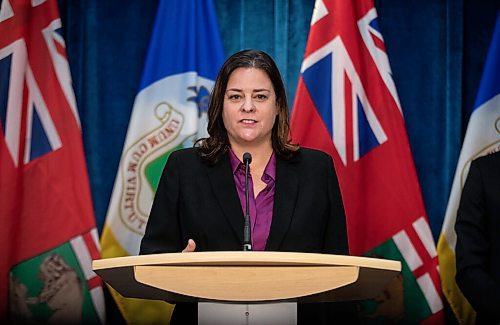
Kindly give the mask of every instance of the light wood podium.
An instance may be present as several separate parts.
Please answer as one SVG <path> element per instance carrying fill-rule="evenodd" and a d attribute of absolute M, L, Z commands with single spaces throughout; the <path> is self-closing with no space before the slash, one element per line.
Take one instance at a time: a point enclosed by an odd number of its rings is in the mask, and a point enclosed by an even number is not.
<path fill-rule="evenodd" d="M 163 300 L 174 303 L 184 302 L 262 303 L 267 302 L 329 302 L 368 299 L 374 298 L 401 270 L 401 263 L 397 261 L 351 256 L 304 253 L 274 252 L 232 252 L 208 252 L 174 253 L 123 257 L 97 260 L 93 260 L 93 270 L 108 284 L 122 295 L 126 297 Z"/>

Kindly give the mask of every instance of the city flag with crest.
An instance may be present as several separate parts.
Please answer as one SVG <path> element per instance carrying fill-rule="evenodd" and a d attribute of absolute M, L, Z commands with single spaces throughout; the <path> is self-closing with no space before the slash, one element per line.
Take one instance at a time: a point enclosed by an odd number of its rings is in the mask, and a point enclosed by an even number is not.
<path fill-rule="evenodd" d="M 428 222 L 410 149 L 405 125 L 382 35 L 379 27 L 377 13 L 372 0 L 347 1 L 341 0 L 317 0 L 315 6 L 292 115 L 291 125 L 293 140 L 303 146 L 319 149 L 328 153 L 333 157 L 346 211 L 350 254 L 400 260 L 403 266 L 401 275 L 394 279 L 376 299 L 361 303 L 361 312 L 368 322 L 439 323 L 443 321 L 442 302 L 436 249 Z"/>
<path fill-rule="evenodd" d="M 2 0 L 0 10 L 0 219 L 0 322 L 19 323 L 90 324 L 105 323 L 104 302 L 101 281 L 91 269 L 91 260 L 99 258 L 99 243 L 93 212 L 78 115 L 58 10 L 56 0 Z"/>
<path fill-rule="evenodd" d="M 108 211 L 101 241 L 103 258 L 111 257 L 137 255 L 161 172 L 170 153 L 175 150 L 186 147 L 192 147 L 197 138 L 206 136 L 208 98 L 218 71 L 224 59 L 222 44 L 219 33 L 214 6 L 211 0 L 180 0 L 172 1 L 162 0 L 160 2 L 141 82 L 135 101 Z M 127 299 L 112 291 L 125 319 L 132 323 L 166 323 L 172 308 L 164 302 Z"/>

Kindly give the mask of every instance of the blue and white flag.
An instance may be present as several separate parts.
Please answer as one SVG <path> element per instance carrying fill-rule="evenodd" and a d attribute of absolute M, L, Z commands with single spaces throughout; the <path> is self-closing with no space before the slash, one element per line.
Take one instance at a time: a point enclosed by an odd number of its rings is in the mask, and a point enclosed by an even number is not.
<path fill-rule="evenodd" d="M 161 0 L 158 11 L 149 47 L 139 91 L 136 97 L 120 162 L 101 240 L 103 258 L 138 254 L 141 241 L 161 172 L 170 153 L 180 148 L 191 147 L 197 138 L 206 136 L 208 98 L 218 71 L 224 60 L 224 56 L 214 6 L 212 0 Z M 137 303 L 136 299 L 129 301 L 118 297 L 117 302 L 126 320 L 133 323 L 164 323 L 170 313 L 166 303 L 160 302 Z"/>
<path fill-rule="evenodd" d="M 460 324 L 470 324 L 474 323 L 475 314 L 472 308 L 460 291 L 455 281 L 456 267 L 455 247 L 457 238 L 454 228 L 462 190 L 472 161 L 477 158 L 500 150 L 500 24 L 500 14 L 497 20 L 478 93 L 468 125 L 456 171 L 441 233 L 438 244 L 441 278 L 443 290 Z"/>

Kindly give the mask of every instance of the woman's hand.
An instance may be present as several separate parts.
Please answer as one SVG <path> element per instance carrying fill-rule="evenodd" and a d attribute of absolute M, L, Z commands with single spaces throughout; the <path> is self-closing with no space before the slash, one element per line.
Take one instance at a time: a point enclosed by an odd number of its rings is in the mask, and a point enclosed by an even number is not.
<path fill-rule="evenodd" d="M 194 240 L 193 239 L 189 239 L 187 245 L 183 251 L 182 249 L 182 253 L 190 252 L 194 252 L 196 248 L 196 244 Z"/>

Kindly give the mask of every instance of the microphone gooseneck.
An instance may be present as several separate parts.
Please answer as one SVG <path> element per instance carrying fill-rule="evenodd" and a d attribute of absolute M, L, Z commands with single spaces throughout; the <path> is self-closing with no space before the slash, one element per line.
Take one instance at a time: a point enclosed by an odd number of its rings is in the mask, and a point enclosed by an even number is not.
<path fill-rule="evenodd" d="M 246 206 L 246 210 L 244 219 L 243 250 L 246 251 L 252 251 L 251 234 L 249 199 L 248 181 L 249 173 L 249 166 L 252 161 L 252 157 L 250 153 L 247 152 L 243 154 L 243 161 L 245 165 L 245 190 Z"/>

